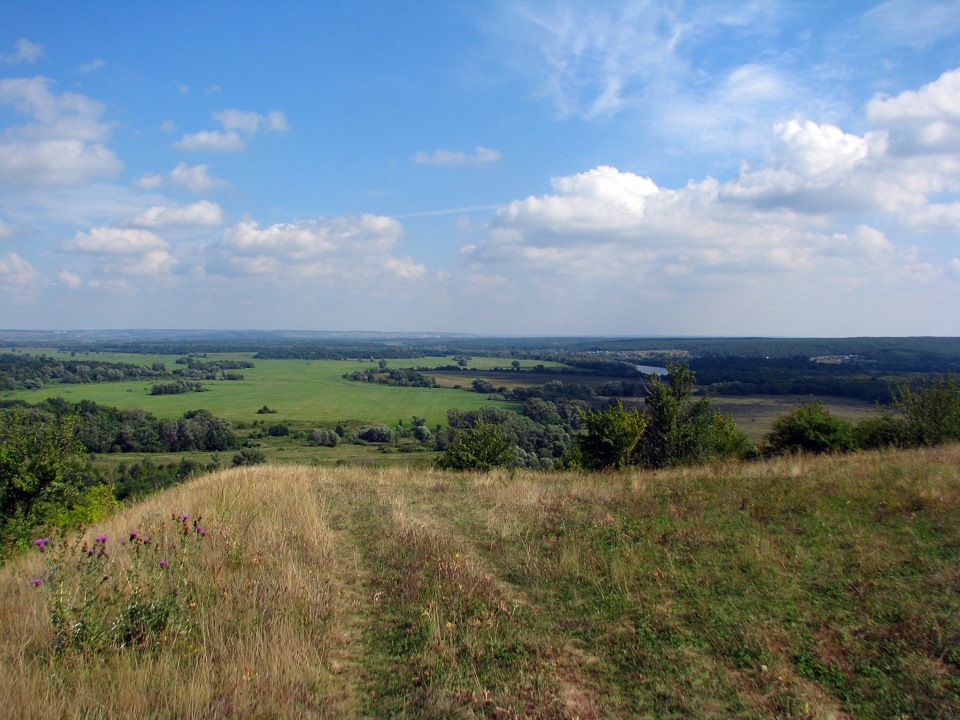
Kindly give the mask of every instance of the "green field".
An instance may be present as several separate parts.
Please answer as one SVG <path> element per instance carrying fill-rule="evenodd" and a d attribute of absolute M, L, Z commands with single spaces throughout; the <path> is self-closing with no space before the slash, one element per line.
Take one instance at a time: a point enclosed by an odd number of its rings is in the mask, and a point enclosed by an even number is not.
<path fill-rule="evenodd" d="M 180 417 L 184 412 L 202 408 L 236 423 L 266 419 L 306 426 L 329 426 L 341 422 L 352 425 L 367 423 L 395 425 L 399 420 L 409 421 L 412 415 L 424 416 L 430 426 L 446 422 L 446 410 L 453 407 L 472 410 L 492 403 L 485 395 L 448 388 L 425 388 L 397 387 L 345 380 L 343 374 L 375 367 L 375 363 L 352 360 L 257 360 L 254 368 L 242 370 L 245 381 L 204 381 L 209 392 L 174 395 L 150 395 L 151 381 L 49 385 L 39 390 L 19 390 L 0 394 L 2 399 L 21 399 L 34 404 L 50 397 L 62 397 L 72 402 L 87 400 L 124 409 L 139 407 L 159 417 Z M 81 360 L 86 357 L 103 361 L 151 366 L 155 362 L 165 363 L 168 369 L 174 369 L 177 355 L 100 354 L 87 356 L 45 352 L 50 357 Z M 389 361 L 392 367 L 453 365 L 452 356 Z M 509 365 L 509 361 L 501 358 L 475 358 L 470 365 L 480 368 Z M 249 354 L 223 354 L 203 359 L 252 359 Z M 475 375 L 465 369 L 463 383 L 467 388 Z M 256 413 L 265 405 L 278 412 L 265 416 Z M 503 407 L 518 408 L 516 404 L 498 402 Z"/>

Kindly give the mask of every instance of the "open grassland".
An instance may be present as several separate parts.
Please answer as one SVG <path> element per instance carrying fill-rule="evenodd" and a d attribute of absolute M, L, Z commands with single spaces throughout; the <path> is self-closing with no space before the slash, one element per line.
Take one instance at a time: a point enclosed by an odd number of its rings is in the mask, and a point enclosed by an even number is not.
<path fill-rule="evenodd" d="M 207 475 L 123 511 L 87 535 L 106 534 L 112 560 L 123 568 L 134 562 L 115 539 L 173 514 L 202 514 L 207 533 L 182 568 L 191 621 L 174 633 L 161 633 L 145 648 L 56 649 L 44 587 L 31 587 L 30 578 L 44 578 L 51 555 L 34 552 L 0 570 L 0 707 L 36 718 L 490 717 L 495 718 L 951 718 L 960 716 L 960 446 L 931 450 L 778 460 L 764 463 L 624 474 L 455 474 L 431 470 L 282 467 L 241 468 Z"/>
<path fill-rule="evenodd" d="M 399 418 L 407 421 L 415 414 L 426 419 L 431 426 L 446 422 L 446 409 L 473 410 L 492 403 L 485 395 L 446 388 L 397 387 L 345 380 L 343 374 L 377 367 L 375 362 L 350 360 L 256 360 L 254 367 L 240 370 L 246 378 L 241 381 L 203 381 L 208 392 L 171 395 L 150 395 L 151 381 L 49 385 L 39 390 L 23 390 L 0 393 L 0 397 L 35 403 L 49 397 L 62 397 L 72 402 L 87 400 L 123 409 L 138 407 L 163 418 L 176 418 L 188 411 L 202 408 L 234 422 L 248 422 L 265 418 L 256 411 L 266 405 L 278 413 L 267 416 L 273 422 L 309 423 L 315 426 L 330 426 L 340 422 L 355 424 L 370 423 L 395 424 Z M 149 366 L 155 362 L 164 362 L 169 370 L 179 367 L 173 363 L 180 355 L 150 356 L 100 353 L 89 357 L 110 362 L 123 362 Z M 389 360 L 389 367 L 454 365 L 453 357 Z M 200 360 L 229 359 L 252 360 L 249 354 L 212 354 Z M 475 376 L 464 370 L 463 385 L 468 386 Z M 476 362 L 496 360 L 500 365 L 510 364 L 504 359 L 478 358 Z M 69 354 L 48 353 L 52 357 L 68 360 Z M 501 406 L 518 407 L 501 402 Z M 79 353 L 74 359 L 84 360 Z"/>

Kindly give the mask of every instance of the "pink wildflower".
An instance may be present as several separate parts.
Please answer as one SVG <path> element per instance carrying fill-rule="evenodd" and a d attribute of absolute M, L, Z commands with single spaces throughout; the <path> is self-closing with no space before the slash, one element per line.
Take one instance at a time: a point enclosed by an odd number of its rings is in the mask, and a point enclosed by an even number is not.
<path fill-rule="evenodd" d="M 159 563 L 159 567 L 164 568 L 167 566 L 167 562 L 164 560 L 160 560 Z"/>
<path fill-rule="evenodd" d="M 106 543 L 108 536 L 106 535 L 101 535 L 94 538 L 94 542 L 99 543 Z"/>
<path fill-rule="evenodd" d="M 30 583 L 35 587 L 39 586 L 42 582 L 42 578 L 35 578 L 30 581 Z"/>

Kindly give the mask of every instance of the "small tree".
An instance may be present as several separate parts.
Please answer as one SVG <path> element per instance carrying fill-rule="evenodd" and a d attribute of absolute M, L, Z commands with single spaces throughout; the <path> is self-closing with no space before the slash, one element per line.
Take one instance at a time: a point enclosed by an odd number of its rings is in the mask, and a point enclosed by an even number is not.
<path fill-rule="evenodd" d="M 454 440 L 448 447 L 437 463 L 440 468 L 458 470 L 477 470 L 486 471 L 496 467 L 508 465 L 514 459 L 514 449 L 512 444 L 498 425 L 488 424 L 481 421 L 471 428 L 458 431 Z"/>
<path fill-rule="evenodd" d="M 41 415 L 14 410 L 8 414 L 0 415 L 0 545 L 15 540 L 22 540 L 32 528 L 50 521 L 55 513 L 67 509 L 80 500 L 83 487 L 83 448 L 75 433 L 76 416 L 68 415 L 55 420 Z"/>
<path fill-rule="evenodd" d="M 960 440 L 960 385 L 954 375 L 947 375 L 924 381 L 904 382 L 895 388 L 894 405 L 901 411 L 906 425 L 908 442 L 913 445 L 926 446 L 938 445 L 950 440 Z"/>
<path fill-rule="evenodd" d="M 713 411 L 709 399 L 705 398 L 693 401 L 696 375 L 685 363 L 672 363 L 667 365 L 669 373 L 669 382 L 665 384 L 659 377 L 651 376 L 646 403 L 646 412 L 648 424 L 637 450 L 639 463 L 648 467 L 659 468 L 698 461 L 707 454 L 709 432 Z"/>
<path fill-rule="evenodd" d="M 815 453 L 840 452 L 851 451 L 857 447 L 852 424 L 829 413 L 821 402 L 811 400 L 800 404 L 788 414 L 777 419 L 770 434 L 766 437 L 766 445 L 769 451 L 778 454 L 806 451 Z"/>
<path fill-rule="evenodd" d="M 647 425 L 647 419 L 636 411 L 627 411 L 618 400 L 604 410 L 582 412 L 580 416 L 582 426 L 587 430 L 584 434 L 577 437 L 571 464 L 578 465 L 590 470 L 621 469 L 630 463 L 632 454 L 639 442 Z"/>
<path fill-rule="evenodd" d="M 232 458 L 232 463 L 236 466 L 245 466 L 261 464 L 266 462 L 266 457 L 265 453 L 257 449 L 250 448 L 246 448 Z"/>

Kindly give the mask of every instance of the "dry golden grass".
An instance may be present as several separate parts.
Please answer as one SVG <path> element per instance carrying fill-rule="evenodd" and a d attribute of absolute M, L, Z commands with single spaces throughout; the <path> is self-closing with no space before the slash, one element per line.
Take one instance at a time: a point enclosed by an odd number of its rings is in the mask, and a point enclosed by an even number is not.
<path fill-rule="evenodd" d="M 763 463 L 619 474 L 492 473 L 476 475 L 405 469 L 259 467 L 214 473 L 132 506 L 89 533 L 123 537 L 129 530 L 178 513 L 201 514 L 208 533 L 185 571 L 197 591 L 193 635 L 151 650 L 56 652 L 44 594 L 27 582 L 41 574 L 46 556 L 32 553 L 0 569 L 0 715 L 34 718 L 538 717 L 543 718 L 670 717 L 817 718 L 952 717 L 960 703 L 960 447 L 864 454 L 835 458 L 785 458 Z"/>

